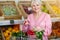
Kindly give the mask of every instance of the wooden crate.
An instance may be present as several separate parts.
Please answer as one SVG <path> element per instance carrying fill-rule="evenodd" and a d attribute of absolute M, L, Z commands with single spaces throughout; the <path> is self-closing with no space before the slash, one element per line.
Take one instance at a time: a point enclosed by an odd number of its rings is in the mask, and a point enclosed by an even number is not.
<path fill-rule="evenodd" d="M 11 40 L 10 36 L 11 37 L 12 37 L 12 33 L 15 32 L 16 32 L 16 33 L 20 31 L 20 27 L 19 29 L 20 25 L 21 24 L 17 24 L 13 25 L 10 25 L 0 26 L 2 28 L 0 28 L 2 35 L 3 40 Z M 15 30 L 15 31 L 14 32 L 14 30 Z"/>
<path fill-rule="evenodd" d="M 5 19 L 20 19 L 21 17 L 21 15 L 19 11 L 17 6 L 14 1 L 0 1 L 0 8 L 3 15 Z M 16 14 L 10 15 L 7 16 L 7 14 L 6 16 L 3 10 L 3 6 L 11 6 L 17 9 L 14 10 L 16 10 Z"/>
<path fill-rule="evenodd" d="M 0 20 L 4 20 L 4 19 L 3 15 L 0 8 Z"/>
<path fill-rule="evenodd" d="M 60 9 L 60 0 L 57 0 L 57 5 Z"/>
<path fill-rule="evenodd" d="M 28 14 L 26 13 L 23 7 L 23 5 L 29 7 L 31 6 L 31 1 L 20 1 L 18 4 L 18 6 L 21 12 L 22 12 L 22 17 L 23 15 L 25 19 L 26 18 Z"/>
<path fill-rule="evenodd" d="M 52 17 L 60 17 L 60 15 L 59 15 L 52 9 L 52 5 L 53 5 L 57 6 L 57 2 L 51 3 L 53 2 L 50 3 L 46 1 L 47 2 L 44 2 L 47 8 L 48 9 L 51 16 Z"/>

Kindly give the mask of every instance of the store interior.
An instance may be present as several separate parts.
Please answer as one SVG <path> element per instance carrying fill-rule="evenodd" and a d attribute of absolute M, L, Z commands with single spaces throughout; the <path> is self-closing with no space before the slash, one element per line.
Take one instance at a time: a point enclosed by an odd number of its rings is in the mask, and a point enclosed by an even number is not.
<path fill-rule="evenodd" d="M 25 39 L 21 39 L 21 35 L 25 36 L 23 35 L 25 35 L 23 32 L 21 33 L 22 28 L 24 21 L 27 17 L 32 11 L 31 12 L 31 7 L 30 3 L 31 5 L 31 0 L 0 0 L 0 40 L 27 40 Z M 60 0 L 42 0 L 42 11 L 47 13 L 51 16 L 52 26 L 52 32 L 50 36 L 49 37 L 48 36 L 49 40 L 60 40 Z"/>

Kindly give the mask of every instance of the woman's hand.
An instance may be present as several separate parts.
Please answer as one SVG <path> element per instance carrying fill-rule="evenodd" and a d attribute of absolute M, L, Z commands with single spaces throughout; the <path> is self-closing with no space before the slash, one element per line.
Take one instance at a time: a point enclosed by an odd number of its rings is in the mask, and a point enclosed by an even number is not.
<path fill-rule="evenodd" d="M 28 19 L 27 21 L 26 19 L 24 22 L 24 25 L 28 25 L 29 23 Z"/>

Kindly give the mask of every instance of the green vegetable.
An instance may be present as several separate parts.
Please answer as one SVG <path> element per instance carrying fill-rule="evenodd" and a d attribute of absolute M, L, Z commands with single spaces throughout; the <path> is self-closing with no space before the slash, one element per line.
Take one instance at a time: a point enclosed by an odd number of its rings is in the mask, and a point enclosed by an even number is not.
<path fill-rule="evenodd" d="M 17 11 L 15 7 L 10 5 L 6 5 L 2 6 L 2 9 L 5 15 L 8 16 L 13 15 L 17 15 Z"/>
<path fill-rule="evenodd" d="M 48 13 L 49 13 L 49 12 L 45 5 L 42 6 L 42 11 Z"/>
<path fill-rule="evenodd" d="M 42 40 L 43 32 L 45 31 L 41 31 L 39 32 L 35 32 L 37 38 Z"/>
<path fill-rule="evenodd" d="M 16 36 L 15 37 L 18 35 L 16 34 L 18 33 L 14 32 L 13 31 L 12 36 Z"/>
<path fill-rule="evenodd" d="M 20 37 L 25 37 L 25 33 L 21 31 L 17 33 L 17 36 Z"/>
<path fill-rule="evenodd" d="M 26 36 L 24 32 L 21 31 L 17 33 L 15 32 L 12 33 L 12 36 L 19 37 L 25 37 Z"/>

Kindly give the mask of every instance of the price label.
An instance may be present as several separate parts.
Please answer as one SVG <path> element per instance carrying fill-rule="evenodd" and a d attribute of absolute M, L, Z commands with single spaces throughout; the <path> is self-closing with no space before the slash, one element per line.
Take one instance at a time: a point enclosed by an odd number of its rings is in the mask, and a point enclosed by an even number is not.
<path fill-rule="evenodd" d="M 10 20 L 10 24 L 14 24 L 14 20 Z"/>

